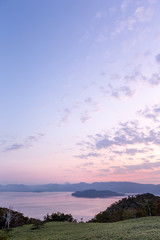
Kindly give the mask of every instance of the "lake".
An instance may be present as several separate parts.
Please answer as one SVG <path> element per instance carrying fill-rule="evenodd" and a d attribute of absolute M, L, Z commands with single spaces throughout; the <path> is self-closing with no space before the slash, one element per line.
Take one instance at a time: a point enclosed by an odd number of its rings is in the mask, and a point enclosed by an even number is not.
<path fill-rule="evenodd" d="M 113 203 L 125 197 L 123 196 L 106 198 L 100 199 L 101 198 L 92 199 L 82 198 L 78 198 L 71 196 L 71 192 L 52 192 L 34 193 L 26 192 L 28 193 L 18 192 L 0 192 L 0 207 L 7 207 L 11 206 L 13 210 L 16 210 L 23 213 L 25 216 L 37 218 L 42 219 L 47 213 L 52 214 L 50 213 L 57 212 L 70 213 L 73 217 L 79 221 L 80 221 L 82 217 L 84 222 L 92 218 L 101 211 L 103 211 L 109 206 Z"/>

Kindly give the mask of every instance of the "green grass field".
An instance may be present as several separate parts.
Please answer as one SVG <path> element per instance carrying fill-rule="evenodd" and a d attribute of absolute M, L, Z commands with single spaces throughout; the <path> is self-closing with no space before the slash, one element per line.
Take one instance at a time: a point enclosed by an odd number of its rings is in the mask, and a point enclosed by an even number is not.
<path fill-rule="evenodd" d="M 35 230 L 31 230 L 32 225 L 27 225 L 22 227 L 14 228 L 9 234 L 9 240 L 160 240 L 160 217 L 149 217 L 143 218 L 128 220 L 114 223 L 74 223 L 54 222 L 46 223 L 41 229 Z"/>

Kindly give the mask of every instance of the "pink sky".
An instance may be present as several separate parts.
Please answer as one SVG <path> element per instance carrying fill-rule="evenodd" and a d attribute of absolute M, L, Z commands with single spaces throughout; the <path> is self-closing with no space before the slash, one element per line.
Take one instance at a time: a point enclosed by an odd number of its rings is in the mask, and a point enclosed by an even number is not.
<path fill-rule="evenodd" d="M 0 184 L 13 183 L 51 183 L 109 181 L 130 181 L 144 183 L 159 183 L 160 163 L 160 63 L 160 24 L 160 1 L 152 0 L 122 0 L 110 1 L 82 0 L 78 2 L 74 0 L 60 1 L 41 0 L 17 1 L 0 1 L 0 13 L 1 33 L 0 43 L 1 49 L 0 60 L 1 64 L 0 81 L 0 106 L 1 111 L 0 138 Z"/>

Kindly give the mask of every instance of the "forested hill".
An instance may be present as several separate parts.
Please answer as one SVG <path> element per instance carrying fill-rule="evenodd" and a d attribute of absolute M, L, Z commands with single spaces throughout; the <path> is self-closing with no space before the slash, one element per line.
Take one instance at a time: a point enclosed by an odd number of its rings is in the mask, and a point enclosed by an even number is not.
<path fill-rule="evenodd" d="M 60 184 L 55 184 L 35 185 L 28 185 L 18 184 L 0 185 L 0 192 L 69 192 L 82 191 L 92 189 L 99 190 L 97 191 L 104 190 L 108 190 L 116 192 L 127 193 L 137 193 L 135 194 L 142 193 L 150 193 L 160 195 L 160 185 L 148 184 L 142 184 L 131 182 L 97 182 L 91 183 L 79 182 L 81 183 L 77 183 L 71 184 L 72 183 Z"/>
<path fill-rule="evenodd" d="M 160 197 L 147 193 L 148 194 L 143 194 L 135 196 L 129 196 L 128 198 L 124 198 L 121 200 L 113 204 L 104 211 L 97 214 L 94 218 L 89 221 L 92 222 L 114 222 L 128 219 L 135 218 L 151 216 L 160 216 Z"/>
<path fill-rule="evenodd" d="M 89 190 L 79 191 L 72 193 L 72 197 L 73 196 L 81 198 L 104 198 L 116 196 L 125 196 L 125 194 L 121 193 L 114 192 L 109 190 L 103 191 L 99 191 L 92 189 Z"/>

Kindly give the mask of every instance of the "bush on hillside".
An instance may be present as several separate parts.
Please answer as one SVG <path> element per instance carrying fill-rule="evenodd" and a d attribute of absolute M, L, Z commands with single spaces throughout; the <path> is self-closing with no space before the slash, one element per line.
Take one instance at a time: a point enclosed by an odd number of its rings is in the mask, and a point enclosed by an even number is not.
<path fill-rule="evenodd" d="M 39 219 L 35 219 L 33 222 L 32 230 L 36 230 L 42 228 L 44 225 L 44 221 L 42 221 Z"/>
<path fill-rule="evenodd" d="M 51 215 L 47 214 L 48 215 L 44 216 L 44 222 L 60 221 L 63 222 L 76 222 L 76 221 L 71 214 L 66 214 L 58 212 L 56 213 L 52 213 Z"/>

